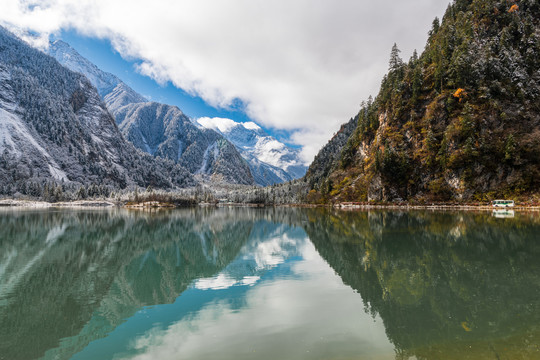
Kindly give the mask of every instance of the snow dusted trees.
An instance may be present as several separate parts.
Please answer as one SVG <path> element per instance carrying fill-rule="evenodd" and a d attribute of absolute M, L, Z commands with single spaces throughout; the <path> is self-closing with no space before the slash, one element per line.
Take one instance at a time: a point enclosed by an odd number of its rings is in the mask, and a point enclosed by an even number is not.
<path fill-rule="evenodd" d="M 0 192 L 7 194 L 21 193 L 31 196 L 38 193 L 42 196 L 58 198 L 58 191 L 43 187 L 47 184 L 75 189 L 93 184 L 103 187 L 120 189 L 135 185 L 143 187 L 150 185 L 161 188 L 172 188 L 194 185 L 195 181 L 185 169 L 171 161 L 154 158 L 137 150 L 122 137 L 113 119 L 101 101 L 95 89 L 85 77 L 62 66 L 54 59 L 29 46 L 4 29 L 0 27 L 0 109 L 4 117 L 0 129 L 6 132 L 0 147 Z M 35 190 L 36 182 L 43 189 Z"/>

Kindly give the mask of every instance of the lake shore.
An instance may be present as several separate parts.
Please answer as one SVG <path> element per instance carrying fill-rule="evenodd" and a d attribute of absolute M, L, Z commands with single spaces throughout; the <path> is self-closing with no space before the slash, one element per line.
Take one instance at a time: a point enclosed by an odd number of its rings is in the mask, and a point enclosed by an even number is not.
<path fill-rule="evenodd" d="M 106 200 L 83 200 L 51 203 L 46 201 L 9 199 L 4 199 L 0 201 L 0 207 L 14 207 L 37 208 L 88 208 L 86 207 L 95 208 L 116 207 L 121 205 L 118 203 Z"/>
<path fill-rule="evenodd" d="M 270 204 L 234 203 L 200 203 L 196 206 L 205 207 L 247 207 L 251 208 L 270 207 L 274 206 L 279 207 L 315 208 L 320 207 L 332 208 L 340 210 L 368 210 L 385 209 L 408 210 L 497 210 L 540 211 L 540 206 L 536 205 L 528 205 L 518 204 L 513 207 L 504 208 L 500 207 L 495 207 L 485 204 L 467 204 L 445 203 L 421 204 L 397 203 L 398 204 L 387 203 L 383 204 L 357 203 L 313 204 L 282 204 L 274 205 Z M 161 203 L 156 201 L 136 203 L 127 203 L 102 199 L 92 200 L 83 200 L 59 202 L 52 203 L 44 201 L 32 200 L 8 199 L 2 199 L 0 202 L 0 208 L 18 207 L 29 208 L 121 208 L 135 209 L 156 208 L 168 208 L 183 207 L 168 203 Z"/>
<path fill-rule="evenodd" d="M 358 210 L 381 209 L 423 210 L 490 210 L 507 211 L 511 210 L 528 211 L 540 211 L 540 206 L 532 205 L 517 205 L 513 207 L 495 207 L 490 205 L 470 204 L 425 204 L 421 205 L 413 204 L 334 204 L 333 207 L 337 209 L 346 210 Z"/>

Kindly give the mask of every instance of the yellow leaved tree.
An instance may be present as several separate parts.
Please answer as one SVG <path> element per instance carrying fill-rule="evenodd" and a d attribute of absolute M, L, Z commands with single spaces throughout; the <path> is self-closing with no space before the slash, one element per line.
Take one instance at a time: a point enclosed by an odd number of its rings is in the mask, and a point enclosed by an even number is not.
<path fill-rule="evenodd" d="M 466 90 L 462 88 L 458 88 L 454 93 L 453 96 L 459 99 L 460 103 L 461 101 L 461 100 L 467 96 Z"/>
<path fill-rule="evenodd" d="M 513 4 L 508 11 L 510 13 L 511 13 L 515 12 L 519 10 L 519 6 L 517 4 Z"/>

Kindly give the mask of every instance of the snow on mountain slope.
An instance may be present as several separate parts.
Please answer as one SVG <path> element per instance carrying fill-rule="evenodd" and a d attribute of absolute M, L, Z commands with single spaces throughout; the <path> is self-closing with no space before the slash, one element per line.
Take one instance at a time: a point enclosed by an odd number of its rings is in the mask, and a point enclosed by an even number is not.
<path fill-rule="evenodd" d="M 228 182 L 243 184 L 257 183 L 264 186 L 283 182 L 302 177 L 307 169 L 300 159 L 298 150 L 290 148 L 269 135 L 254 122 L 238 123 L 228 119 L 211 118 L 201 118 L 198 123 L 193 122 L 176 107 L 157 103 L 149 102 L 114 75 L 103 71 L 81 55 L 67 43 L 59 40 L 50 44 L 48 53 L 70 69 L 85 75 L 97 89 L 100 95 L 113 115 L 123 135 L 139 149 L 152 155 L 166 158 L 177 162 L 194 174 L 201 173 L 201 167 L 210 148 L 222 137 L 233 143 L 234 147 L 229 146 L 221 140 L 219 149 L 225 153 L 212 156 L 211 166 L 202 171 L 210 178 L 218 178 Z"/>
<path fill-rule="evenodd" d="M 171 160 L 181 165 L 193 174 L 199 175 L 204 181 L 233 183 L 251 185 L 255 183 L 248 164 L 232 144 L 225 140 L 223 136 L 214 131 L 197 127 L 178 107 L 154 102 L 149 102 L 114 75 L 103 71 L 81 55 L 68 44 L 62 41 L 56 41 L 50 45 L 48 53 L 69 68 L 85 75 L 97 89 L 114 117 L 124 137 L 139 149 L 150 154 Z M 201 170 L 204 161 L 207 165 Z"/>
<path fill-rule="evenodd" d="M 250 185 L 255 183 L 248 164 L 233 145 L 216 132 L 208 129 L 201 129 L 194 125 L 191 121 L 178 107 L 152 102 L 125 105 L 116 111 L 116 120 L 124 136 L 138 148 L 153 155 L 172 160 L 177 162 L 193 174 L 202 175 L 204 180 Z"/>
<path fill-rule="evenodd" d="M 220 118 L 200 118 L 196 121 L 203 127 L 214 130 L 220 133 L 237 147 L 246 160 L 252 164 L 252 172 L 261 175 L 265 173 L 272 177 L 282 181 L 273 181 L 268 178 L 266 185 L 278 182 L 282 182 L 302 177 L 305 173 L 307 168 L 300 159 L 299 150 L 290 148 L 266 133 L 263 129 L 253 122 L 240 123 L 230 119 Z"/>
<path fill-rule="evenodd" d="M 29 46 L 0 26 L 0 194 L 11 194 L 18 192 L 29 194 L 29 188 L 39 192 L 38 187 L 48 182 L 71 184 L 91 184 L 108 185 L 115 188 L 122 188 L 134 184 L 166 188 L 196 184 L 193 178 L 184 168 L 162 159 L 155 159 L 139 151 L 124 139 L 96 90 L 85 77 L 62 66 L 56 60 Z"/>
<path fill-rule="evenodd" d="M 62 64 L 71 70 L 85 75 L 96 88 L 101 96 L 105 101 L 109 110 L 113 111 L 122 106 L 132 103 L 146 102 L 147 100 L 124 83 L 116 76 L 110 73 L 102 71 L 94 64 L 82 56 L 68 44 L 61 40 L 58 40 L 51 43 L 48 50 L 48 54 L 52 56 Z"/>
<path fill-rule="evenodd" d="M 1 108 L 0 109 L 0 152 L 11 152 L 15 157 L 30 156 L 40 156 L 45 159 L 50 175 L 56 180 L 61 181 L 65 181 L 69 180 L 65 172 L 60 169 L 59 166 L 46 150 L 42 147 L 30 133 L 21 118 Z"/>

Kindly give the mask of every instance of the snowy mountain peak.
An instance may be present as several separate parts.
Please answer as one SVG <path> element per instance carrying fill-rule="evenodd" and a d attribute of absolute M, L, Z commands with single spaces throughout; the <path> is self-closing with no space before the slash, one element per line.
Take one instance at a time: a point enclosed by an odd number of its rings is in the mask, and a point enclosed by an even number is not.
<path fill-rule="evenodd" d="M 96 88 L 110 111 L 114 116 L 123 135 L 138 148 L 154 156 L 160 156 L 177 162 L 194 174 L 202 172 L 220 173 L 227 182 L 242 183 L 251 183 L 255 180 L 258 185 L 270 185 L 302 177 L 306 171 L 306 167 L 299 158 L 298 150 L 290 148 L 270 136 L 254 122 L 236 122 L 230 119 L 220 118 L 202 118 L 195 121 L 188 118 L 177 107 L 149 102 L 114 75 L 103 71 L 81 55 L 67 43 L 59 40 L 50 44 L 48 53 L 65 66 L 86 76 Z M 227 142 L 217 141 L 223 137 L 230 141 L 234 146 L 227 146 Z M 217 157 L 215 149 L 220 151 Z M 222 144 L 218 148 L 214 144 Z"/>
<path fill-rule="evenodd" d="M 198 124 L 209 129 L 217 131 L 234 144 L 240 151 L 246 160 L 252 163 L 256 160 L 258 166 L 266 164 L 271 168 L 264 169 L 267 171 L 275 171 L 276 168 L 285 172 L 285 179 L 283 174 L 277 175 L 284 181 L 302 177 L 305 174 L 306 168 L 305 164 L 301 161 L 299 154 L 299 150 L 291 148 L 287 146 L 268 134 L 259 126 L 253 122 L 237 122 L 233 120 L 224 118 L 212 118 L 204 117 L 197 119 Z"/>
<path fill-rule="evenodd" d="M 102 72 L 92 63 L 82 56 L 68 44 L 61 40 L 57 40 L 51 43 L 47 52 L 61 63 L 72 70 L 84 74 L 95 86 L 102 97 L 104 92 L 113 88 L 122 81 L 112 74 Z"/>
<path fill-rule="evenodd" d="M 61 40 L 57 40 L 49 44 L 48 54 L 53 57 L 59 62 L 71 70 L 85 75 L 96 88 L 99 94 L 107 103 L 110 110 L 115 110 L 122 106 L 132 103 L 137 103 L 146 102 L 147 100 L 124 83 L 116 76 L 110 73 L 102 71 L 94 64 L 81 55 L 67 43 Z"/>
<path fill-rule="evenodd" d="M 257 130 L 261 129 L 256 123 L 252 122 L 245 122 L 240 124 L 245 127 L 247 129 L 253 130 Z"/>
<path fill-rule="evenodd" d="M 134 146 L 125 140 L 95 88 L 84 76 L 63 66 L 53 58 L 34 48 L 0 27 L 0 193 L 12 195 L 18 193 L 58 200 L 61 195 L 49 192 L 49 184 L 56 183 L 74 190 L 83 185 L 96 185 L 116 189 L 131 186 L 154 186 L 162 188 L 175 188 L 181 186 L 192 186 L 196 184 L 193 176 L 180 166 L 161 159 L 157 159 L 136 150 Z M 63 43 L 59 42 L 52 48 L 64 51 L 66 60 L 72 60 L 76 57 Z M 150 175 L 148 169 L 154 170 Z"/>
<path fill-rule="evenodd" d="M 195 126 L 193 122 L 176 106 L 152 102 L 147 100 L 114 75 L 103 71 L 81 55 L 69 45 L 62 41 L 56 41 L 50 45 L 48 52 L 62 64 L 74 71 L 83 73 L 98 90 L 101 97 L 108 109 L 114 117 L 123 136 L 137 148 L 153 156 L 174 161 L 203 181 L 218 182 L 252 185 L 255 181 L 250 171 L 249 165 L 233 145 L 228 142 L 218 132 Z"/>

